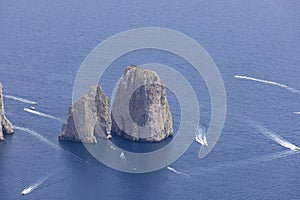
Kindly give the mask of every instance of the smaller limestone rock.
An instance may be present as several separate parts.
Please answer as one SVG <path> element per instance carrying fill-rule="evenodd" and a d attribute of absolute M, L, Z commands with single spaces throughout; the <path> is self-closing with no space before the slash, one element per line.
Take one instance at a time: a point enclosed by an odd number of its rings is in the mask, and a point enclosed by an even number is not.
<path fill-rule="evenodd" d="M 91 88 L 88 92 L 79 98 L 80 99 L 70 106 L 68 115 L 67 122 L 63 125 L 62 130 L 59 136 L 59 140 L 67 140 L 79 142 L 90 143 L 97 143 L 96 137 L 106 137 L 110 135 L 111 129 L 111 118 L 110 103 L 109 99 L 105 94 L 103 90 L 100 86 L 96 86 Z"/>
<path fill-rule="evenodd" d="M 6 118 L 4 109 L 4 105 L 2 91 L 2 85 L 0 82 L 0 141 L 3 141 L 4 139 L 4 134 L 12 134 L 14 132 L 12 123 Z"/>

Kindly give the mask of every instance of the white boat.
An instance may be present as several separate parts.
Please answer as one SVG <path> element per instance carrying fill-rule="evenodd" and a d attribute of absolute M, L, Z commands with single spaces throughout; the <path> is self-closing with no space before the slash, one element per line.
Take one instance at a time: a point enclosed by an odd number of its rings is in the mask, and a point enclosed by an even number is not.
<path fill-rule="evenodd" d="M 195 138 L 195 140 L 199 143 L 204 146 L 208 146 L 207 140 L 206 139 L 205 132 L 199 125 L 197 128 L 197 132 Z"/>
<path fill-rule="evenodd" d="M 34 106 L 30 106 L 29 109 L 31 110 L 35 110 L 35 107 Z"/>
<path fill-rule="evenodd" d="M 110 134 L 106 136 L 107 139 L 111 139 L 112 137 Z"/>

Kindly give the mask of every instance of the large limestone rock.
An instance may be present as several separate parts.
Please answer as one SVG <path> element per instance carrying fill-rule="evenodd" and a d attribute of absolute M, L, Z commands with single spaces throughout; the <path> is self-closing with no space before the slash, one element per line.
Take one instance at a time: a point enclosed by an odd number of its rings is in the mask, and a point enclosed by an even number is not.
<path fill-rule="evenodd" d="M 4 134 L 12 134 L 14 132 L 12 123 L 6 118 L 4 110 L 4 105 L 2 91 L 2 85 L 0 82 L 0 141 L 3 141 L 4 139 Z"/>
<path fill-rule="evenodd" d="M 112 132 L 133 141 L 145 141 L 158 142 L 173 134 L 172 121 L 172 116 L 169 108 L 164 85 L 159 76 L 153 71 L 136 67 L 137 66 L 132 65 L 125 70 L 119 85 L 114 101 L 112 111 Z"/>
<path fill-rule="evenodd" d="M 105 137 L 110 135 L 111 129 L 111 118 L 110 103 L 109 99 L 104 92 L 100 86 L 95 86 L 89 90 L 86 94 L 79 98 L 79 100 L 69 107 L 69 112 L 67 122 L 63 125 L 62 130 L 59 136 L 59 140 L 69 140 L 78 142 L 91 143 L 97 143 L 96 136 L 101 137 Z"/>

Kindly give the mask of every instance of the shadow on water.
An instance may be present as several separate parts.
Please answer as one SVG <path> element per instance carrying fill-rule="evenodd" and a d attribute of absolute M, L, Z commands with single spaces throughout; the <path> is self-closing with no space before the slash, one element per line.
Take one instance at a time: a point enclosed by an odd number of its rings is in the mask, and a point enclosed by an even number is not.
<path fill-rule="evenodd" d="M 7 141 L 9 141 L 13 139 L 14 135 L 15 134 L 4 134 L 4 138 L 5 138 L 4 142 Z"/>
<path fill-rule="evenodd" d="M 142 142 L 130 141 L 119 136 L 115 134 L 113 134 L 113 138 L 111 140 L 112 144 L 113 143 L 120 148 L 121 148 L 127 151 L 138 153 L 145 153 L 155 151 L 163 147 L 171 142 L 173 137 L 171 136 L 159 142 Z"/>

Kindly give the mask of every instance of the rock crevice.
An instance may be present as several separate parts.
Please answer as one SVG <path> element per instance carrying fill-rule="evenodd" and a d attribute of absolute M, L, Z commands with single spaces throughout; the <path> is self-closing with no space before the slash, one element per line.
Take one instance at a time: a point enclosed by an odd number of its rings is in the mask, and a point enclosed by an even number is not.
<path fill-rule="evenodd" d="M 69 140 L 78 142 L 91 143 L 97 143 L 96 137 L 105 137 L 110 134 L 111 130 L 111 118 L 110 103 L 109 99 L 104 92 L 100 86 L 96 86 L 91 88 L 88 92 L 79 98 L 79 100 L 69 107 L 69 111 L 68 115 L 67 122 L 63 125 L 62 130 L 59 136 L 59 140 Z"/>

